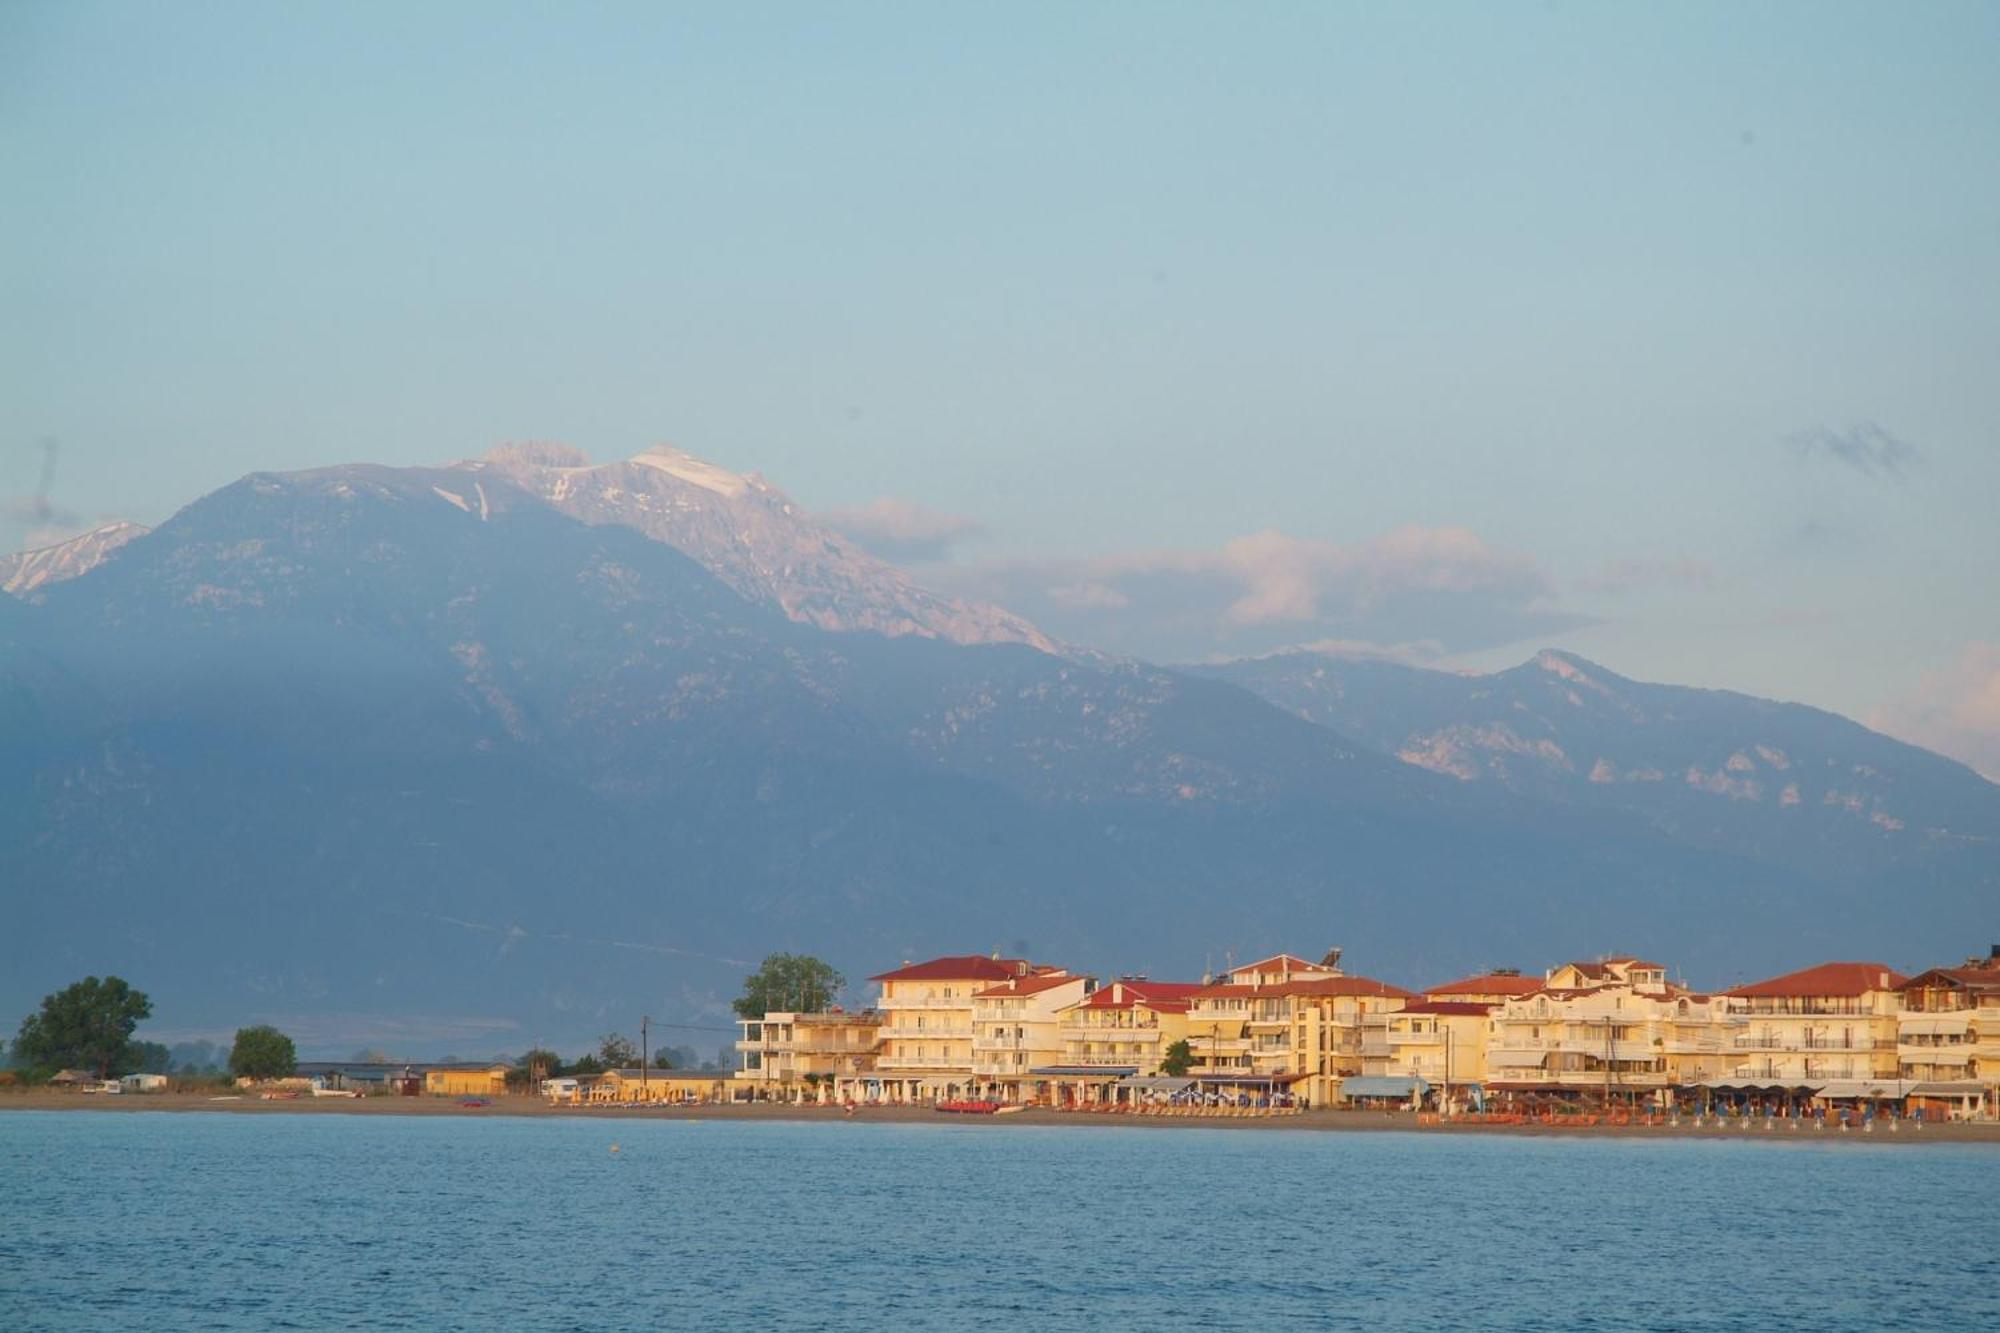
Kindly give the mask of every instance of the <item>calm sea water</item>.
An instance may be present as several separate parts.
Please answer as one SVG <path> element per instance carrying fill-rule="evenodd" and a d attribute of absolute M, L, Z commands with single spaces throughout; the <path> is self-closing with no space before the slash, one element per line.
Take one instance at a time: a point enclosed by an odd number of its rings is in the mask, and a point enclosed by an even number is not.
<path fill-rule="evenodd" d="M 2000 1327 L 2000 1149 L 1989 1147 L 1491 1138 L 1389 1134 L 898 1125 L 58 1112 L 0 1114 L 0 1327 L 709 1329 L 1106 1328 L 1922 1329 Z"/>

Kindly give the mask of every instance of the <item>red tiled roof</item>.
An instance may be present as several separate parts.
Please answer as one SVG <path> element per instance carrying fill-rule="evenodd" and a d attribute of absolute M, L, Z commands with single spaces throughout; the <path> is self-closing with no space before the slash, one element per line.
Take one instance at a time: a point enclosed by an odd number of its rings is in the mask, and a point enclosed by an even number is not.
<path fill-rule="evenodd" d="M 1415 1003 L 1406 1004 L 1400 1012 L 1408 1014 L 1433 1015 L 1470 1015 L 1485 1016 L 1498 1006 L 1488 1003 L 1420 1001 Z"/>
<path fill-rule="evenodd" d="M 973 998 L 978 999 L 990 998 L 995 999 L 1035 994 L 1069 984 L 1086 981 L 1085 977 L 1062 974 L 1035 974 L 1021 977 L 1012 977 L 990 988 L 976 992 Z"/>
<path fill-rule="evenodd" d="M 1325 971 L 1329 969 L 1294 955 L 1283 953 L 1254 962 L 1229 968 L 1229 975 L 1274 971 L 1283 972 L 1312 971 Z"/>
<path fill-rule="evenodd" d="M 1348 975 L 1339 977 L 1310 979 L 1284 983 L 1283 990 L 1289 994 L 1335 996 L 1363 996 L 1395 998 L 1411 1000 L 1418 998 L 1414 993 L 1386 982 L 1358 975 Z"/>
<path fill-rule="evenodd" d="M 949 980 L 999 981 L 1012 977 L 1028 975 L 1033 969 L 1026 959 L 997 959 L 982 955 L 941 957 L 915 964 L 907 964 L 898 969 L 871 977 L 870 981 Z"/>
<path fill-rule="evenodd" d="M 1830 962 L 1730 990 L 1724 993 L 1730 997 L 1745 998 L 1855 997 L 1878 989 L 1901 989 L 1908 979 L 1884 965 L 1876 962 Z"/>
<path fill-rule="evenodd" d="M 1140 1002 L 1151 1008 L 1177 1012 L 1186 1010 L 1188 998 L 1204 988 L 1198 983 L 1160 982 L 1145 980 L 1121 980 L 1102 985 L 1082 1002 L 1082 1006 L 1105 1009 L 1129 1008 Z"/>
<path fill-rule="evenodd" d="M 1525 996 L 1542 989 L 1544 982 L 1539 978 L 1509 974 L 1489 974 L 1471 977 L 1429 988 L 1424 993 L 1428 995 L 1479 994 L 1495 994 L 1513 996 Z"/>
<path fill-rule="evenodd" d="M 2000 989 L 2000 971 L 1989 967 L 1941 967 L 1929 969 L 1920 974 L 1907 978 L 1904 984 L 1906 988 L 1913 988 L 1921 984 L 1937 984 L 1940 980 L 1968 988 L 1980 990 Z"/>
<path fill-rule="evenodd" d="M 1216 984 L 1200 988 L 1194 993 L 1194 998 L 1279 997 L 1301 995 L 1340 996 L 1373 996 L 1414 999 L 1414 994 L 1385 982 L 1358 976 L 1340 976 L 1291 980 L 1267 984 L 1239 983 Z"/>

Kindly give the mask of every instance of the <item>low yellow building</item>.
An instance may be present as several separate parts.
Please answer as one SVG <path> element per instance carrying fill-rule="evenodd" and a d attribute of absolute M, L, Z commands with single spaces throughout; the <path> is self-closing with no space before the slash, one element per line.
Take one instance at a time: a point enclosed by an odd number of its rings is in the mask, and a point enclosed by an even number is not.
<path fill-rule="evenodd" d="M 620 1068 L 578 1078 L 575 1099 L 584 1103 L 623 1103 L 646 1104 L 697 1102 L 724 1102 L 731 1099 L 734 1082 L 729 1072 L 714 1070 L 697 1070 Z"/>
<path fill-rule="evenodd" d="M 506 1079 L 510 1066 L 503 1062 L 479 1064 L 470 1063 L 423 1066 L 424 1091 L 428 1094 L 447 1096 L 497 1096 L 506 1093 Z"/>

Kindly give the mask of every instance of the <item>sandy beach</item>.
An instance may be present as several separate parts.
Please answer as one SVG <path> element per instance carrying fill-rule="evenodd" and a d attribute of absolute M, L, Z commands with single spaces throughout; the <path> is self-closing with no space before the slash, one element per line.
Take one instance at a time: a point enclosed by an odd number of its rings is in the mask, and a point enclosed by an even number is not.
<path fill-rule="evenodd" d="M 1910 1122 L 1878 1122 L 1872 1132 L 1855 1129 L 1843 1132 L 1830 1124 L 1824 1131 L 1790 1121 L 1736 1121 L 1650 1125 L 1601 1125 L 1487 1124 L 1474 1119 L 1440 1123 L 1408 1112 L 1322 1110 L 1280 1115 L 1175 1117 L 1069 1112 L 1035 1108 L 1007 1115 L 953 1115 L 922 1107 L 890 1106 L 859 1107 L 850 1115 L 840 1108 L 773 1104 L 697 1104 L 676 1107 L 558 1106 L 527 1096 L 498 1097 L 481 1106 L 466 1106 L 454 1097 L 305 1098 L 267 1101 L 250 1094 L 234 1099 L 201 1092 L 108 1096 L 32 1090 L 0 1094 L 0 1111 L 82 1111 L 106 1114 L 176 1113 L 242 1115 L 308 1115 L 569 1117 L 613 1121 L 640 1119 L 850 1123 L 951 1124 L 996 1129 L 1041 1126 L 1167 1130 L 1187 1128 L 1307 1132 L 1400 1132 L 1543 1137 L 1732 1138 L 1757 1141 L 1921 1144 L 1952 1143 L 2000 1143 L 2000 1123 L 1928 1123 L 1919 1129 Z"/>

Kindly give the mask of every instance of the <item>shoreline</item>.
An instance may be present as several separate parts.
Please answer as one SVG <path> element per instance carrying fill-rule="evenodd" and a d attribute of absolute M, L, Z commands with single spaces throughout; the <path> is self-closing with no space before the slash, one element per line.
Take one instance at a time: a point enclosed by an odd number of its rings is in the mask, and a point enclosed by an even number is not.
<path fill-rule="evenodd" d="M 1795 1121 L 1735 1121 L 1656 1126 L 1491 1124 L 1461 1121 L 1421 1123 L 1413 1112 L 1322 1110 L 1275 1116 L 1168 1117 L 1030 1109 L 1007 1115 L 953 1115 L 922 1106 L 859 1107 L 851 1117 L 840 1108 L 783 1104 L 699 1104 L 673 1107 L 559 1106 L 526 1096 L 499 1096 L 483 1107 L 464 1107 L 456 1097 L 397 1097 L 213 1100 L 211 1094 L 166 1093 L 99 1096 L 36 1091 L 0 1094 L 0 1111 L 80 1111 L 107 1114 L 338 1115 L 564 1118 L 619 1122 L 636 1120 L 776 1122 L 1121 1128 L 1142 1130 L 1213 1129 L 1278 1132 L 1398 1132 L 1482 1137 L 1694 1139 L 1790 1143 L 1811 1142 L 2000 1144 L 2000 1122 L 1934 1122 L 1917 1129 L 1905 1120 L 1894 1131 L 1880 1121 L 1874 1131 L 1791 1128 Z"/>

